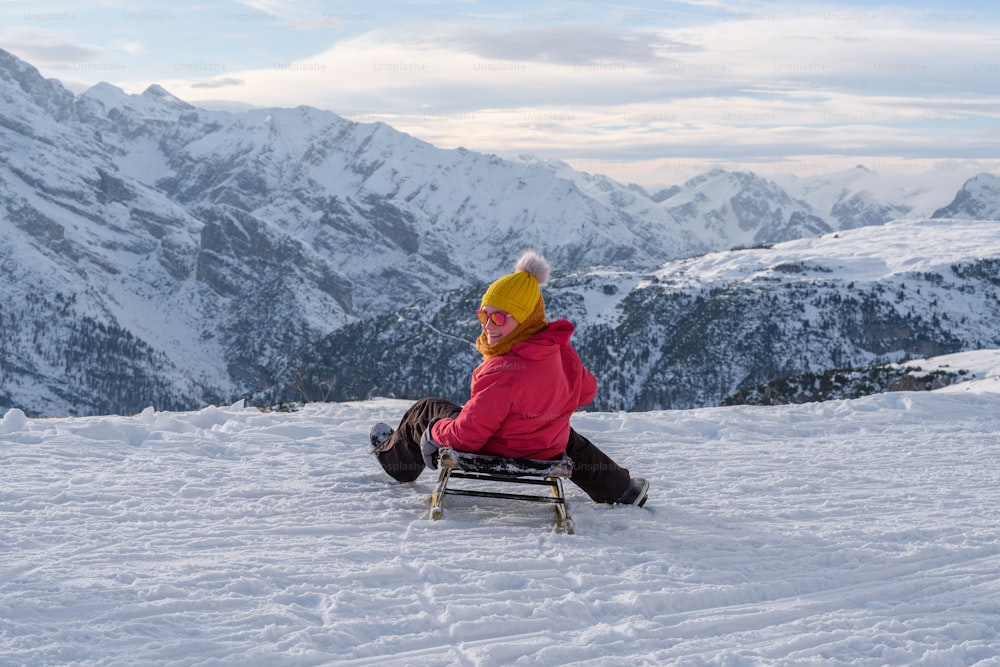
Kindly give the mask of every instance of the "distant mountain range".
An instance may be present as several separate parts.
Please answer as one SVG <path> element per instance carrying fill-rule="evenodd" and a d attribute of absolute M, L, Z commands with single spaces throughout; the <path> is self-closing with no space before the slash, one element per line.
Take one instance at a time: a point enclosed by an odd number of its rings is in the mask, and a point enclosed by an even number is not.
<path fill-rule="evenodd" d="M 186 409 L 246 396 L 291 398 L 296 382 L 301 395 L 355 398 L 377 393 L 415 396 L 435 390 L 457 396 L 467 387 L 469 352 L 468 309 L 488 281 L 506 271 L 524 247 L 543 251 L 557 268 L 551 303 L 578 317 L 581 346 L 600 346 L 601 337 L 622 334 L 579 304 L 593 298 L 617 300 L 619 321 L 642 328 L 640 275 L 659 275 L 674 262 L 733 248 L 752 248 L 883 224 L 896 219 L 956 218 L 997 220 L 1000 209 L 1000 178 L 982 173 L 956 192 L 936 192 L 932 184 L 894 190 L 869 169 L 780 182 L 749 173 L 715 170 L 657 193 L 528 156 L 513 161 L 465 150 L 442 150 L 379 123 L 354 123 L 332 113 L 304 107 L 230 113 L 197 109 L 155 85 L 135 96 L 103 83 L 78 96 L 0 49 L 0 268 L 5 276 L 0 298 L 0 409 L 15 405 L 34 415 L 136 413 L 151 404 L 160 409 Z M 628 409 L 714 402 L 732 383 L 707 381 L 713 388 L 677 400 L 670 389 L 670 367 L 643 381 L 649 388 L 626 387 L 634 361 L 610 357 L 595 362 L 610 392 L 604 401 Z M 627 344 L 630 355 L 661 357 L 668 320 L 646 322 L 646 352 Z M 402 359 L 397 371 L 371 361 Z M 755 383 L 768 379 L 762 370 L 743 379 Z M 712 373 L 713 359 L 704 351 L 705 372 Z M 575 294 L 572 284 L 599 286 Z"/>
<path fill-rule="evenodd" d="M 744 402 L 788 402 L 874 393 L 891 388 L 918 388 L 924 385 L 889 364 L 955 352 L 1000 347 L 1000 223 L 939 219 L 894 222 L 745 250 L 719 252 L 667 263 L 652 272 L 609 269 L 586 270 L 557 278 L 545 291 L 548 314 L 580 323 L 574 339 L 581 356 L 600 379 L 601 388 L 593 407 L 602 410 L 641 410 L 696 407 Z M 480 360 L 472 345 L 479 325 L 469 317 L 482 291 L 471 287 L 395 312 L 348 325 L 271 367 L 270 387 L 255 398 L 261 404 L 367 396 L 413 397 L 433 393 L 460 402 L 466 396 L 469 370 Z"/>

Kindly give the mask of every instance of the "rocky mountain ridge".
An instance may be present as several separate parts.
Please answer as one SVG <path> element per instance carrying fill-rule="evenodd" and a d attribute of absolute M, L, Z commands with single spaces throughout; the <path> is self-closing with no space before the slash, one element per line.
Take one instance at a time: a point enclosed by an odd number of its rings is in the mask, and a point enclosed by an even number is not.
<path fill-rule="evenodd" d="M 374 318 L 395 318 L 407 309 L 455 290 L 473 289 L 504 271 L 525 246 L 541 250 L 564 276 L 608 266 L 627 271 L 653 270 L 667 261 L 732 247 L 764 244 L 888 220 L 879 217 L 904 210 L 867 191 L 844 188 L 843 197 L 861 197 L 867 204 L 857 218 L 815 206 L 754 173 L 712 172 L 658 195 L 596 175 L 573 171 L 563 163 L 529 157 L 507 160 L 462 149 L 444 151 L 378 123 L 354 123 L 332 113 L 304 107 L 228 113 L 197 109 L 156 85 L 135 96 L 103 83 L 78 96 L 0 49 L 0 264 L 5 280 L 0 302 L 0 407 L 19 406 L 30 414 L 132 413 L 152 404 L 161 409 L 190 408 L 247 395 L 270 383 L 278 367 L 332 332 Z M 993 195 L 981 187 L 967 196 L 972 203 Z M 988 201 L 966 211 L 995 210 Z M 386 353 L 399 341 L 385 338 Z M 355 342 L 373 347 L 377 337 Z"/>
<path fill-rule="evenodd" d="M 779 394 L 788 402 L 827 395 L 818 390 L 823 382 L 847 383 L 829 372 L 897 364 L 907 360 L 1000 346 L 1000 223 L 942 219 L 893 222 L 758 248 L 721 252 L 667 263 L 653 273 L 606 269 L 561 276 L 544 290 L 549 319 L 564 316 L 579 325 L 573 342 L 602 387 L 592 407 L 599 410 L 681 409 L 715 405 L 749 396 L 758 385 L 772 385 L 770 390 L 757 389 L 758 401 L 774 401 Z M 469 372 L 480 360 L 472 345 L 479 329 L 472 315 L 483 286 L 426 301 L 395 314 L 351 324 L 270 369 L 271 387 L 255 396 L 259 404 L 387 396 L 411 399 L 430 394 L 461 402 L 467 397 Z M 892 369 L 872 372 L 885 380 L 867 387 L 898 388 Z M 818 387 L 812 394 L 800 386 L 810 378 Z M 866 385 L 859 382 L 843 392 L 863 393 Z M 784 380 L 785 388 L 777 392 L 775 380 Z"/>

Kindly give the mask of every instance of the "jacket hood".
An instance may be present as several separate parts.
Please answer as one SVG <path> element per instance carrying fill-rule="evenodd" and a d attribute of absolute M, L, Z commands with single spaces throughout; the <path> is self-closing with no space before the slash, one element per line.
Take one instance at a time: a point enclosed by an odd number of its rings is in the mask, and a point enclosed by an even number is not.
<path fill-rule="evenodd" d="M 529 339 L 516 344 L 512 349 L 514 353 L 528 357 L 542 356 L 557 351 L 559 347 L 568 346 L 575 328 L 572 323 L 564 319 L 551 321 L 546 328 Z"/>

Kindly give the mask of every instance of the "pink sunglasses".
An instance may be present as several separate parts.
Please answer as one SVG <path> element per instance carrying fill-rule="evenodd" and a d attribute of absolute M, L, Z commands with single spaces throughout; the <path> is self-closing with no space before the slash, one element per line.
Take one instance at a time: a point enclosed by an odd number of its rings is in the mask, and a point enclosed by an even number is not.
<path fill-rule="evenodd" d="M 501 311 L 497 311 L 490 313 L 483 309 L 478 309 L 476 314 L 481 324 L 485 326 L 489 320 L 498 327 L 503 327 L 507 319 L 510 315 Z"/>

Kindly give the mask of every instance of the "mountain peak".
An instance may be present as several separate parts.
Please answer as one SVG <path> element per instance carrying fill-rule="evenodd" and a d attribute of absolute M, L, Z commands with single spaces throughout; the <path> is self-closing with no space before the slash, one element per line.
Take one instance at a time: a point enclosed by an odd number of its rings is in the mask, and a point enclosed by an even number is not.
<path fill-rule="evenodd" d="M 120 88 L 109 83 L 101 82 L 86 90 L 81 96 L 81 98 L 100 102 L 107 110 L 123 105 L 127 100 L 129 96 Z"/>
<path fill-rule="evenodd" d="M 185 109 L 194 109 L 195 107 L 171 94 L 164 88 L 157 84 L 151 84 L 141 95 L 146 98 L 155 98 L 163 101 L 173 106 Z"/>

